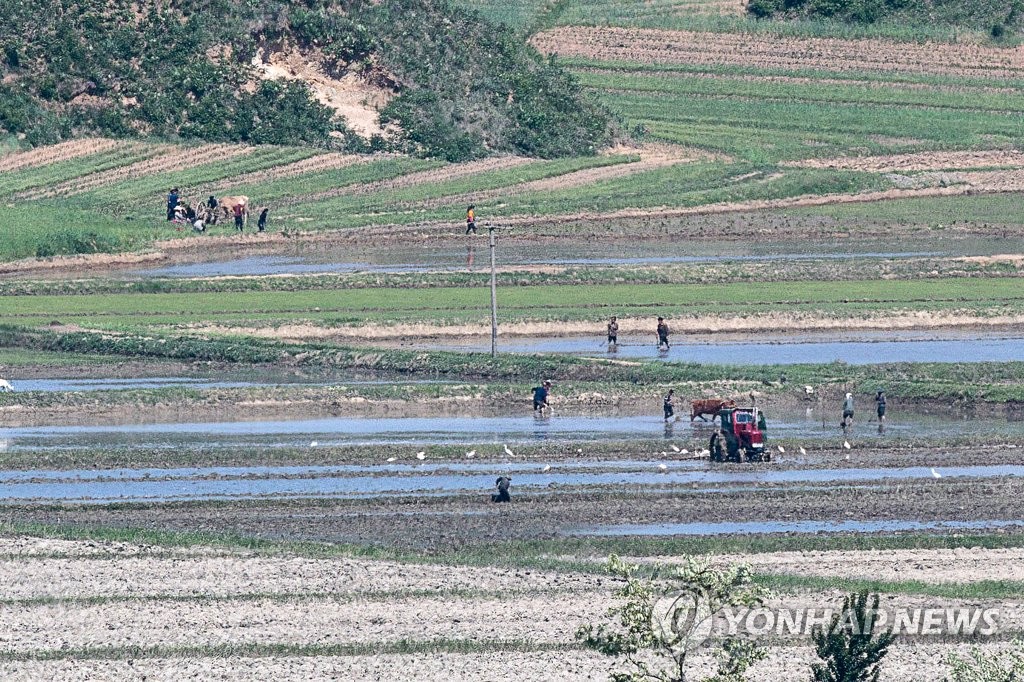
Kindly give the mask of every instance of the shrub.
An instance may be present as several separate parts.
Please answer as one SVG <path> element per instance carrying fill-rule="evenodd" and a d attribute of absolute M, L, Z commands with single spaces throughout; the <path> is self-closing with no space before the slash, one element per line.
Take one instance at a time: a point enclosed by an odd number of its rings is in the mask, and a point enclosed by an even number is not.
<path fill-rule="evenodd" d="M 828 627 L 815 629 L 812 635 L 817 655 L 823 661 L 812 665 L 813 682 L 877 682 L 881 673 L 880 664 L 896 636 L 890 632 L 875 632 L 875 619 L 878 612 L 879 598 L 877 594 L 869 596 L 866 591 L 859 594 L 850 594 L 845 598 L 841 612 L 834 615 Z"/>

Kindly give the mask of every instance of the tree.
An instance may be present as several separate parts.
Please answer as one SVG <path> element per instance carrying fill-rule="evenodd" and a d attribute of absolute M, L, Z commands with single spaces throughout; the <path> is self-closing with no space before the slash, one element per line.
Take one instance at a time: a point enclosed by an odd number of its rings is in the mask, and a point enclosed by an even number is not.
<path fill-rule="evenodd" d="M 608 563 L 610 573 L 625 580 L 625 585 L 615 594 L 625 602 L 612 608 L 606 614 L 617 624 L 583 625 L 575 636 L 586 645 L 606 655 L 624 659 L 628 669 L 614 672 L 611 677 L 613 682 L 687 682 L 688 654 L 703 644 L 712 633 L 715 618 L 730 606 L 750 608 L 762 605 L 769 592 L 753 583 L 749 566 L 739 565 L 724 569 L 713 568 L 707 559 L 687 557 L 681 565 L 655 566 L 649 578 L 637 577 L 639 566 L 626 563 L 613 554 Z M 717 674 L 703 682 L 741 682 L 748 668 L 766 655 L 766 650 L 740 637 L 724 637 L 718 651 L 719 665 Z"/>
<path fill-rule="evenodd" d="M 880 663 L 895 638 L 892 632 L 875 632 L 875 623 L 878 612 L 879 598 L 877 594 L 869 596 L 867 592 L 849 594 L 844 600 L 841 612 L 834 615 L 827 628 L 815 628 L 812 635 L 818 657 L 824 662 L 812 664 L 813 682 L 877 682 L 880 675 Z"/>

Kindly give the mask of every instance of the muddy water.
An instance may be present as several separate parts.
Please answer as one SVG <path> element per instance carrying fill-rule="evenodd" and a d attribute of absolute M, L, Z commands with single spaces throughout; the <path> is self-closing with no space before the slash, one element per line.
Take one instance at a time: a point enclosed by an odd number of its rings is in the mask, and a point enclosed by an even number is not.
<path fill-rule="evenodd" d="M 142 277 L 183 277 L 250 276 L 288 274 L 378 272 L 416 272 L 484 269 L 489 264 L 484 248 L 469 247 L 458 249 L 428 249 L 382 253 L 369 252 L 317 253 L 294 256 L 257 256 L 213 262 L 182 264 L 136 271 L 130 274 Z M 676 244 L 668 244 L 654 250 L 649 247 L 630 250 L 635 255 L 621 256 L 622 249 L 599 244 L 574 248 L 571 252 L 537 245 L 510 245 L 502 249 L 502 266 L 548 265 L 561 266 L 617 266 L 769 261 L 838 260 L 881 258 L 905 258 L 947 255 L 940 251 L 851 251 L 838 253 L 815 250 L 805 251 L 783 251 L 767 249 L 760 253 L 748 253 L 737 247 L 717 249 L 718 253 L 704 252 L 699 248 Z"/>
<path fill-rule="evenodd" d="M 706 444 L 711 432 L 707 424 L 685 420 L 667 425 L 656 415 L 558 416 L 543 418 L 528 416 L 416 417 L 371 418 L 341 417 L 295 420 L 180 422 L 88 426 L 68 425 L 0 429 L 0 440 L 7 448 L 36 450 L 128 446 L 153 448 L 202 447 L 303 447 L 315 442 L 317 446 L 396 444 L 422 445 L 443 444 L 570 442 L 663 438 L 693 447 Z M 932 437 L 978 434 L 989 435 L 1024 436 L 1024 421 L 958 418 L 954 416 L 896 412 L 880 434 L 876 424 L 857 425 L 848 436 L 851 441 L 914 436 L 925 432 Z M 813 409 L 806 413 L 769 414 L 769 437 L 792 439 L 834 437 L 841 442 L 843 438 L 830 417 L 824 422 Z"/>
<path fill-rule="evenodd" d="M 640 358 L 706 364 L 823 364 L 839 361 L 855 365 L 906 362 L 993 362 L 1024 361 L 1024 336 L 1006 332 L 971 332 L 938 330 L 934 332 L 858 332 L 847 338 L 837 339 L 835 334 L 805 334 L 785 336 L 768 332 L 751 340 L 717 340 L 677 335 L 668 350 L 658 348 L 653 337 L 620 337 L 618 346 L 609 347 L 602 339 L 591 337 L 536 338 L 504 338 L 499 340 L 499 351 L 515 353 L 555 353 L 594 357 Z M 415 347 L 470 352 L 489 351 L 489 341 L 474 339 L 454 344 L 424 341 L 410 345 Z"/>
<path fill-rule="evenodd" d="M 699 523 L 636 524 L 588 526 L 570 530 L 566 535 L 603 536 L 660 536 L 697 535 L 702 536 L 740 534 L 808 533 L 871 533 L 909 531 L 974 530 L 1024 526 L 1024 520 L 932 521 L 928 522 L 904 520 L 860 521 L 834 521 L 784 521 Z"/>
<path fill-rule="evenodd" d="M 835 242 L 796 241 L 752 242 L 654 241 L 629 243 L 628 255 L 624 255 L 622 242 L 539 242 L 513 239 L 502 239 L 498 259 L 501 266 L 553 265 L 558 266 L 616 266 L 699 263 L 897 258 L 938 256 L 989 255 L 1006 252 L 1006 240 L 905 240 L 894 250 L 892 244 L 874 240 L 850 240 L 837 249 Z M 240 276 L 311 273 L 408 272 L 459 270 L 484 271 L 489 263 L 485 239 L 460 240 L 441 245 L 378 248 L 331 244 L 299 244 L 268 254 L 140 269 L 124 273 L 130 277 L 185 277 Z"/>
<path fill-rule="evenodd" d="M 627 486 L 659 488 L 670 485 L 730 485 L 835 483 L 933 479 L 937 472 L 942 478 L 1024 477 L 1024 466 L 943 467 L 935 471 L 922 467 L 885 469 L 773 470 L 769 468 L 723 467 L 700 463 L 626 462 L 631 470 L 579 471 L 576 465 L 553 463 L 547 472 L 538 464 L 465 465 L 460 473 L 458 465 L 384 465 L 365 467 L 229 467 L 185 469 L 123 469 L 110 472 L 6 472 L 0 475 L 0 490 L 5 501 L 53 501 L 101 503 L 262 498 L 319 497 L 369 497 L 467 493 L 484 494 L 493 487 L 496 472 L 511 473 L 517 490 L 575 489 L 591 486 Z"/>

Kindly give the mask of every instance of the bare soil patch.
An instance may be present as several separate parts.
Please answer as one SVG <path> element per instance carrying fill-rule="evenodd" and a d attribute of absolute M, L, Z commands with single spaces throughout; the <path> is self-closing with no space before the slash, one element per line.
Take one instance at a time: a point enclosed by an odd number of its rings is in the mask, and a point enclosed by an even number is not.
<path fill-rule="evenodd" d="M 558 680 L 562 682 L 589 682 L 606 679 L 613 668 L 611 660 L 596 653 L 582 650 L 544 652 L 392 654 L 365 656 L 261 657 L 173 658 L 109 661 L 93 660 L 0 662 L 0 675 L 13 682 L 49 679 L 71 682 L 88 682 L 99 679 L 144 679 L 156 682 L 212 678 L 225 681 L 278 680 L 285 682 L 305 682 L 312 679 L 449 681 L 454 680 L 488 680 L 496 682 L 518 682 L 522 680 Z M 904 682 L 908 680 L 942 680 L 951 672 L 944 659 L 953 652 L 966 656 L 970 646 L 953 644 L 918 644 L 911 646 L 894 646 L 885 660 L 881 682 Z M 805 682 L 809 677 L 810 664 L 817 660 L 811 647 L 771 647 L 768 658 L 749 670 L 749 679 L 785 682 Z M 687 660 L 694 664 L 694 679 L 713 676 L 716 671 L 716 660 L 707 654 L 694 654 Z M 1003 649 L 1003 644 L 984 644 L 980 647 L 987 653 Z"/>
<path fill-rule="evenodd" d="M 369 82 L 351 69 L 339 74 L 328 73 L 323 66 L 323 55 L 315 51 L 303 55 L 297 47 L 289 47 L 283 50 L 264 54 L 260 49 L 252 61 L 262 79 L 269 80 L 299 80 L 307 85 L 318 100 L 344 118 L 349 128 L 357 134 L 368 139 L 374 135 L 388 136 L 390 132 L 380 125 L 379 112 L 395 95 L 394 91 L 377 83 Z"/>
<path fill-rule="evenodd" d="M 746 562 L 758 572 L 887 581 L 920 581 L 926 583 L 969 583 L 981 581 L 1018 581 L 1024 579 L 1020 567 L 1024 558 L 1024 548 L 997 549 L 977 548 L 940 549 L 936 550 L 885 550 L 814 552 L 788 552 L 735 556 L 724 556 L 717 558 L 723 563 Z"/>
<path fill-rule="evenodd" d="M 46 165 L 59 161 L 69 160 L 98 153 L 112 149 L 119 146 L 126 146 L 133 144 L 117 140 L 102 138 L 72 140 L 54 145 L 41 147 L 27 151 L 13 153 L 0 158 L 0 172 L 12 172 L 28 168 Z"/>
<path fill-rule="evenodd" d="M 998 77 L 1015 77 L 1024 71 L 1024 53 L 1017 49 L 1005 49 L 972 44 L 941 44 L 899 42 L 876 39 L 858 40 L 830 38 L 788 38 L 765 35 L 603 27 L 561 27 L 537 34 L 530 40 L 535 47 L 545 53 L 605 60 L 660 64 L 724 64 L 761 67 L 829 69 L 835 71 L 874 71 Z"/>
<path fill-rule="evenodd" d="M 1024 167 L 1024 153 L 1016 150 L 990 150 L 980 151 L 923 152 L 880 156 L 854 157 L 842 157 L 827 159 L 811 159 L 787 163 L 791 167 L 835 169 L 874 172 L 893 172 L 947 170 L 979 168 L 1017 168 Z"/>

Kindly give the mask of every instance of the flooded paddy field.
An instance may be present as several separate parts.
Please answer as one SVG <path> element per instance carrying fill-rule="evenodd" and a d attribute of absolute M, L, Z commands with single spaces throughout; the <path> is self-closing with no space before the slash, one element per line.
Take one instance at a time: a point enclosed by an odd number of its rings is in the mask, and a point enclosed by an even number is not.
<path fill-rule="evenodd" d="M 498 340 L 502 352 L 521 353 L 556 353 L 590 357 L 606 357 L 630 359 L 653 359 L 674 362 L 693 362 L 703 364 L 763 364 L 767 365 L 844 363 L 861 365 L 866 364 L 909 362 L 1003 362 L 1024 360 L 1024 337 L 1014 330 L 991 331 L 985 330 L 874 331 L 862 330 L 840 335 L 836 331 L 817 333 L 802 332 L 787 334 L 781 330 L 768 329 L 762 334 L 734 338 L 680 333 L 672 336 L 670 349 L 658 348 L 653 332 L 651 337 L 621 336 L 617 345 L 609 346 L 604 339 L 589 337 L 509 337 Z M 455 342 L 424 340 L 403 342 L 400 347 L 467 352 L 483 352 L 489 349 L 489 339 L 466 339 Z"/>
<path fill-rule="evenodd" d="M 565 245 L 513 241 L 501 247 L 501 266 L 611 266 L 688 264 L 738 262 L 904 258 L 953 255 L 950 251 L 928 248 L 927 243 L 915 244 L 898 251 L 884 250 L 875 242 L 855 243 L 840 251 L 812 242 L 778 242 L 761 245 L 728 244 L 724 246 L 695 242 L 666 242 L 632 248 L 626 256 L 619 244 L 598 242 Z M 474 271 L 490 268 L 486 243 L 460 245 L 381 249 L 363 248 L 309 248 L 293 255 L 255 255 L 229 260 L 185 263 L 126 272 L 125 277 L 203 277 L 372 272 L 388 273 L 446 271 Z M 971 243 L 968 255 L 984 255 L 997 252 L 1002 243 Z"/>
<path fill-rule="evenodd" d="M 654 235 L 648 242 L 631 241 L 625 250 L 621 239 L 572 240 L 507 238 L 501 240 L 499 267 L 656 266 L 660 265 L 819 261 L 841 261 L 959 256 L 990 256 L 1016 247 L 1014 242 L 1005 239 L 978 237 L 951 239 L 922 239 L 909 236 L 894 249 L 891 240 L 869 239 L 845 239 L 838 249 L 833 241 L 791 239 L 735 241 L 668 239 Z M 447 239 L 411 245 L 389 244 L 312 242 L 261 247 L 250 245 L 241 254 L 215 249 L 199 252 L 169 253 L 158 264 L 143 266 L 124 264 L 114 270 L 90 269 L 90 274 L 122 277 L 127 279 L 161 277 L 183 278 L 314 274 L 325 273 L 403 273 L 488 270 L 489 260 L 486 240 Z M 75 276 L 74 269 L 46 273 L 51 277 Z M 14 273 L 18 277 L 32 276 L 28 273 Z"/>
<path fill-rule="evenodd" d="M 192 446 L 210 448 L 263 448 L 312 447 L 395 445 L 448 445 L 490 443 L 554 444 L 661 439 L 704 447 L 714 428 L 704 421 L 679 420 L 667 424 L 660 416 L 624 413 L 614 411 L 585 414 L 556 414 L 549 417 L 493 415 L 323 417 L 308 419 L 258 419 L 219 421 L 215 412 L 211 421 L 133 423 L 131 415 L 124 415 L 119 421 L 100 424 L 70 423 L 71 417 L 56 425 L 1 428 L 0 436 L 9 451 L 100 447 L 175 448 Z M 853 426 L 846 438 L 856 442 L 874 442 L 925 434 L 933 438 L 956 438 L 973 436 L 1024 438 L 1024 420 L 1015 418 L 976 417 L 969 413 L 929 413 L 904 411 L 892 414 L 883 426 L 874 421 Z M 844 437 L 833 414 L 807 408 L 772 412 L 768 409 L 769 439 L 832 439 L 841 444 Z"/>

